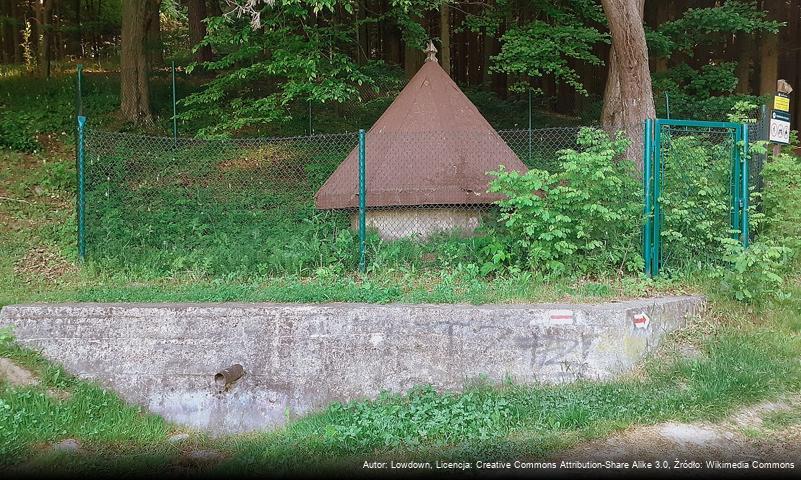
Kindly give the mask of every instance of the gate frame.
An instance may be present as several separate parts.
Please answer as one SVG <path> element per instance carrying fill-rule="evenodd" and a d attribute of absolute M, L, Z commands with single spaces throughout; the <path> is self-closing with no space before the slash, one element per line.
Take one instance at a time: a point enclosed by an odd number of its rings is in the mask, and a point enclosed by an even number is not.
<path fill-rule="evenodd" d="M 745 249 L 749 244 L 749 210 L 748 125 L 739 123 L 667 119 L 645 119 L 644 130 L 643 182 L 645 196 L 644 200 L 643 251 L 645 263 L 645 274 L 649 277 L 658 276 L 660 270 L 662 249 L 661 232 L 663 218 L 661 208 L 662 177 L 661 132 L 663 126 L 670 126 L 705 129 L 728 129 L 734 140 L 731 153 L 730 198 L 730 226 L 733 232 L 732 237 L 740 241 Z"/>

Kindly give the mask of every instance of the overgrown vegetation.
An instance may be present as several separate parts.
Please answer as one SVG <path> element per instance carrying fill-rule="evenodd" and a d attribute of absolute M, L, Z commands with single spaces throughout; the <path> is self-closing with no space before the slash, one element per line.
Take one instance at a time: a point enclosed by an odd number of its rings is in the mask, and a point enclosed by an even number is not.
<path fill-rule="evenodd" d="M 502 229 L 492 232 L 492 242 L 482 251 L 488 258 L 481 271 L 485 274 L 510 269 L 514 271 L 531 270 L 558 275 L 571 271 L 583 275 L 612 271 L 629 273 L 642 270 L 643 262 L 638 244 L 642 205 L 642 190 L 635 179 L 633 165 L 626 160 L 617 161 L 629 144 L 621 135 L 612 140 L 602 130 L 584 129 L 578 135 L 577 144 L 580 150 L 565 150 L 560 153 L 559 171 L 553 172 L 533 168 L 524 173 L 499 171 L 490 185 L 490 191 L 504 194 L 505 199 L 500 201 Z"/>

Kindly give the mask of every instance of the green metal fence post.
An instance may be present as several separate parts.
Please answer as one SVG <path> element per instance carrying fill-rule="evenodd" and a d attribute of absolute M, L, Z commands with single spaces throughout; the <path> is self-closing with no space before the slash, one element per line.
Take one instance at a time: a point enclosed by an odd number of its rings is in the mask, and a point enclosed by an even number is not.
<path fill-rule="evenodd" d="M 653 170 L 653 197 L 652 201 L 653 207 L 653 221 L 652 246 L 651 259 L 652 263 L 651 270 L 651 275 L 656 277 L 659 273 L 661 256 L 661 224 L 662 220 L 661 213 L 661 183 L 662 179 L 661 170 L 662 166 L 661 155 L 661 124 L 658 119 L 654 124 L 654 143 L 653 162 L 652 166 Z"/>
<path fill-rule="evenodd" d="M 731 230 L 734 231 L 732 238 L 739 239 L 742 233 L 741 228 L 741 210 L 742 206 L 741 187 L 741 179 L 742 175 L 741 168 L 740 142 L 742 141 L 741 135 L 742 131 L 739 125 L 732 133 L 734 137 L 734 145 L 732 149 L 731 192 L 732 192 L 731 207 Z"/>
<path fill-rule="evenodd" d="M 643 251 L 645 267 L 645 273 L 648 277 L 652 276 L 651 256 L 651 233 L 653 226 L 652 208 L 651 199 L 653 193 L 652 189 L 651 174 L 651 152 L 652 146 L 651 141 L 652 139 L 653 119 L 646 119 L 644 127 L 644 150 L 643 154 L 644 164 L 643 174 L 644 196 L 644 210 L 643 214 L 645 223 L 643 230 Z"/>
<path fill-rule="evenodd" d="M 358 165 L 359 199 L 359 271 L 362 273 L 366 272 L 365 248 L 366 236 L 366 161 L 365 134 L 365 129 L 359 129 L 359 161 Z"/>
<path fill-rule="evenodd" d="M 82 64 L 78 64 L 76 74 L 76 117 L 83 115 L 82 104 L 82 78 L 83 68 Z"/>
<path fill-rule="evenodd" d="M 749 244 L 749 198 L 750 194 L 749 189 L 749 148 L 748 127 L 747 123 L 742 125 L 742 142 L 743 146 L 742 161 L 742 184 L 741 188 L 742 196 L 742 209 L 741 220 L 742 224 L 741 231 L 743 247 L 748 248 Z"/>
<path fill-rule="evenodd" d="M 172 119 L 173 127 L 173 134 L 174 146 L 177 147 L 177 99 L 176 82 L 175 67 L 175 63 L 176 62 L 172 61 L 172 97 L 173 115 Z"/>
<path fill-rule="evenodd" d="M 85 257 L 86 246 L 85 241 L 85 186 L 84 155 L 84 132 L 86 121 L 86 117 L 82 116 L 78 116 L 77 121 L 78 136 L 77 147 L 77 163 L 76 167 L 77 177 L 77 213 L 78 235 L 77 243 L 79 260 L 83 261 Z"/>

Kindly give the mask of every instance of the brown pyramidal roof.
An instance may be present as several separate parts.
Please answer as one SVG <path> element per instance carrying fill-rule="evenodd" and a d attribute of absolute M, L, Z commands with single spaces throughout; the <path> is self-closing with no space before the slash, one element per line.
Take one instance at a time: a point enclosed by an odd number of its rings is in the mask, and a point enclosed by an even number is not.
<path fill-rule="evenodd" d="M 487 193 L 488 182 L 493 178 L 486 173 L 497 170 L 501 164 L 508 170 L 525 171 L 525 166 L 437 62 L 429 50 L 429 58 L 366 135 L 366 202 L 368 207 L 391 206 L 488 204 L 500 199 L 500 195 Z M 358 207 L 358 146 L 346 158 L 314 196 L 317 209 L 342 209 Z"/>

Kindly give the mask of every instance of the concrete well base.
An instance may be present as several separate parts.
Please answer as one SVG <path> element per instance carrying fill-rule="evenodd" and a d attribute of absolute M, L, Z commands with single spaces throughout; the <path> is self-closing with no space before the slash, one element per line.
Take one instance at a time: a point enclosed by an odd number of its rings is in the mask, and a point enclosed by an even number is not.
<path fill-rule="evenodd" d="M 223 434 L 272 428 L 285 422 L 287 411 L 291 417 L 323 408 L 333 402 L 374 397 L 383 390 L 403 392 L 417 385 L 430 384 L 441 390 L 458 390 L 473 379 L 483 378 L 491 382 L 568 382 L 580 379 L 606 379 L 631 369 L 670 331 L 685 324 L 687 318 L 700 313 L 704 299 L 696 297 L 672 297 L 604 304 L 475 305 L 265 304 L 42 304 L 5 306 L 0 313 L 0 328 L 10 326 L 18 342 L 63 365 L 67 371 L 117 391 L 127 401 L 142 405 L 174 422 Z M 221 393 L 214 381 L 216 372 L 237 363 L 244 367 L 245 375 Z"/>
<path fill-rule="evenodd" d="M 425 239 L 438 233 L 447 232 L 470 236 L 480 224 L 482 211 L 480 208 L 453 207 L 388 207 L 379 209 L 368 209 L 366 217 L 367 228 L 376 230 L 381 238 L 385 240 L 395 240 L 403 238 L 420 239 Z M 352 212 L 351 217 L 351 225 L 354 230 L 358 230 L 358 212 Z"/>

